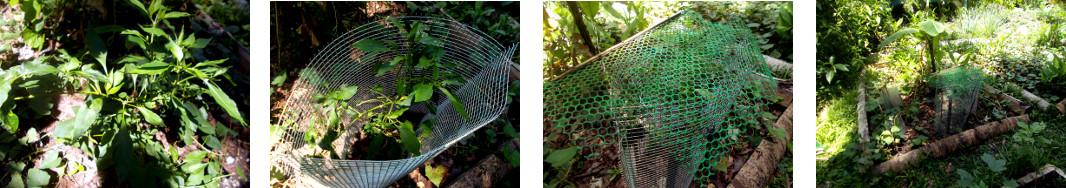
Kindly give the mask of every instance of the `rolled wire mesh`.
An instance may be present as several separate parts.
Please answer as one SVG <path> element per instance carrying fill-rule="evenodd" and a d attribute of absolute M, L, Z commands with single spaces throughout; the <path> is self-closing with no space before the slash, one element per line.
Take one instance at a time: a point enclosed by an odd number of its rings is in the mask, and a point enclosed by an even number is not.
<path fill-rule="evenodd" d="M 583 63 L 576 68 L 545 83 L 545 114 L 551 128 L 559 130 L 575 146 L 582 148 L 590 159 L 600 157 L 608 147 L 620 147 L 619 166 L 629 187 L 686 187 L 694 180 L 709 180 L 714 173 L 713 168 L 735 140 L 731 138 L 744 128 L 758 125 L 754 112 L 766 104 L 764 100 L 777 89 L 753 35 L 744 25 L 733 22 L 715 24 L 692 12 L 682 12 L 632 37 Z"/>
<path fill-rule="evenodd" d="M 452 20 L 417 16 L 395 17 L 402 23 L 422 22 L 425 34 L 443 41 L 444 56 L 439 61 L 456 63 L 455 68 L 441 68 L 441 71 L 460 75 L 466 82 L 461 85 L 443 86 L 453 92 L 463 105 L 470 119 L 465 119 L 454 109 L 447 97 L 437 92 L 429 103 L 436 106 L 436 114 L 427 115 L 422 119 L 436 118 L 429 136 L 421 138 L 421 155 L 397 160 L 360 160 L 348 159 L 353 148 L 351 143 L 358 139 L 361 130 L 367 122 L 357 120 L 347 113 L 340 119 L 347 129 L 332 144 L 339 159 L 330 159 L 327 153 L 324 158 L 315 155 L 323 151 L 300 139 L 308 129 L 325 129 L 319 120 L 327 117 L 312 99 L 313 94 L 323 94 L 339 89 L 342 85 L 359 86 L 356 95 L 344 103 L 359 112 L 365 112 L 383 103 L 377 102 L 361 102 L 380 96 L 370 92 L 370 88 L 381 87 L 384 94 L 395 95 L 394 82 L 405 75 L 399 69 L 377 76 L 373 63 L 390 61 L 395 57 L 408 54 L 407 33 L 386 19 L 362 25 L 338 37 L 317 54 L 293 85 L 291 93 L 285 102 L 280 120 L 282 131 L 280 140 L 271 148 L 271 164 L 283 173 L 295 177 L 310 177 L 302 181 L 332 187 L 385 187 L 416 169 L 450 146 L 497 118 L 503 111 L 508 83 L 508 71 L 515 48 L 505 48 L 487 35 L 474 28 Z M 396 42 L 400 48 L 387 52 L 365 53 L 351 45 L 363 39 L 388 40 Z M 427 113 L 428 109 L 423 105 L 414 105 L 408 112 Z M 430 74 L 429 70 L 414 70 L 412 75 Z M 372 109 L 376 113 L 381 113 L 383 109 Z"/>
<path fill-rule="evenodd" d="M 941 136 L 955 134 L 958 130 L 966 129 L 965 125 L 972 112 L 976 109 L 979 98 L 980 90 L 984 87 L 983 76 L 981 70 L 968 66 L 962 66 L 933 75 L 931 82 L 936 89 L 938 99 L 934 102 L 936 111 L 935 124 L 938 134 L 943 135 Z"/>

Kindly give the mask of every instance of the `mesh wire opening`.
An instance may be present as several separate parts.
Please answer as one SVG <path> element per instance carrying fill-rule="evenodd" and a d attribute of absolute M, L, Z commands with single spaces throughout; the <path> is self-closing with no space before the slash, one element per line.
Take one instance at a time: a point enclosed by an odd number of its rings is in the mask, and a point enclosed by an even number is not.
<path fill-rule="evenodd" d="M 969 66 L 962 66 L 933 75 L 932 74 L 931 84 L 937 91 L 935 103 L 935 124 L 938 134 L 943 136 L 953 134 L 960 130 L 966 129 L 966 122 L 977 106 L 981 89 L 984 87 L 983 74 L 980 69 Z"/>
<path fill-rule="evenodd" d="M 545 116 L 550 128 L 560 130 L 572 145 L 582 148 L 589 158 L 598 157 L 609 147 L 619 147 L 619 166 L 629 187 L 686 187 L 695 180 L 699 181 L 708 180 L 714 175 L 714 167 L 736 140 L 732 139 L 740 129 L 758 125 L 756 112 L 777 89 L 752 32 L 744 25 L 736 22 L 714 23 L 693 12 L 679 13 L 588 60 L 572 70 L 544 83 Z"/>
<path fill-rule="evenodd" d="M 359 135 L 366 122 L 357 121 L 350 115 L 345 114 L 341 119 L 347 129 L 332 144 L 341 159 L 331 159 L 312 156 L 321 149 L 312 149 L 303 139 L 303 133 L 311 129 L 323 129 L 325 125 L 316 124 L 316 119 L 327 117 L 317 107 L 311 96 L 317 93 L 326 93 L 339 89 L 342 85 L 359 86 L 359 92 L 345 104 L 361 112 L 382 104 L 378 102 L 359 103 L 378 96 L 365 89 L 376 85 L 384 88 L 383 93 L 394 94 L 393 82 L 405 75 L 398 69 L 377 77 L 372 67 L 374 62 L 387 62 L 398 56 L 407 55 L 409 45 L 406 41 L 406 31 L 400 29 L 385 19 L 362 25 L 338 37 L 317 54 L 293 85 L 292 92 L 285 102 L 280 120 L 281 138 L 271 148 L 271 165 L 290 177 L 308 177 L 305 182 L 331 187 L 384 187 L 403 177 L 455 143 L 497 118 L 503 111 L 509 82 L 507 77 L 515 47 L 506 48 L 480 30 L 452 20 L 418 16 L 394 17 L 402 23 L 422 22 L 425 33 L 444 42 L 444 55 L 441 60 L 455 63 L 457 67 L 440 70 L 460 75 L 467 81 L 461 85 L 446 85 L 464 106 L 470 118 L 465 120 L 455 111 L 447 97 L 436 91 L 430 103 L 436 106 L 436 115 L 427 115 L 423 119 L 436 118 L 431 135 L 420 140 L 422 144 L 419 156 L 396 160 L 359 160 L 347 159 L 347 154 L 352 152 L 351 144 Z M 350 45 L 363 39 L 389 40 L 396 42 L 400 47 L 391 52 L 366 53 Z M 427 113 L 427 109 L 423 104 L 410 107 L 409 112 Z M 429 71 L 413 70 L 413 75 L 429 74 Z"/>

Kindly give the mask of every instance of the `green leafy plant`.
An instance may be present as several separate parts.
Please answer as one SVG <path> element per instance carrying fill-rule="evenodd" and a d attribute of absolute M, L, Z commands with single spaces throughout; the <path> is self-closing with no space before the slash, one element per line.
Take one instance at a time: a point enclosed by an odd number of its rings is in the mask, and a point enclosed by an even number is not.
<path fill-rule="evenodd" d="M 565 149 L 555 150 L 545 148 L 544 152 L 545 156 L 545 162 L 551 165 L 551 170 L 546 170 L 544 175 L 546 180 L 545 183 L 545 187 L 558 187 L 562 185 L 572 185 L 573 183 L 567 180 L 570 169 L 580 148 L 576 147 L 570 147 Z M 550 175 L 555 175 L 551 177 L 547 177 Z"/>
<path fill-rule="evenodd" d="M 429 101 L 433 97 L 434 89 L 449 99 L 451 106 L 464 118 L 470 118 L 461 102 L 446 85 L 461 85 L 465 80 L 457 74 L 447 72 L 441 69 L 456 67 L 454 63 L 440 61 L 444 55 L 443 42 L 424 31 L 433 28 L 426 28 L 421 22 L 412 22 L 406 23 L 394 18 L 387 20 L 406 33 L 406 42 L 410 45 L 406 54 L 397 56 L 390 62 L 374 62 L 372 67 L 378 77 L 393 72 L 401 75 L 393 84 L 396 93 L 384 93 L 384 89 L 380 86 L 362 90 L 377 97 L 360 102 L 359 105 L 376 102 L 377 106 L 361 112 L 348 107 L 346 102 L 360 90 L 353 86 L 343 86 L 339 89 L 328 94 L 314 97 L 327 118 L 321 120 L 323 125 L 327 125 L 327 129 L 305 133 L 304 139 L 309 143 L 317 143 L 323 150 L 332 151 L 331 143 L 346 129 L 340 121 L 346 113 L 357 121 L 367 121 L 366 125 L 362 128 L 363 133 L 373 139 L 367 157 L 373 159 L 384 146 L 394 142 L 398 136 L 403 149 L 418 156 L 421 148 L 420 139 L 430 134 L 431 126 L 436 121 L 432 119 L 416 124 L 400 118 L 411 106 Z M 372 56 L 380 53 L 397 51 L 400 47 L 395 41 L 363 39 L 350 45 Z M 436 113 L 435 105 L 425 103 L 432 113 Z M 429 73 L 427 74 L 415 74 L 415 70 Z M 344 156 L 338 152 L 337 156 Z"/>
<path fill-rule="evenodd" d="M 1042 67 L 1040 75 L 1041 80 L 1049 84 L 1062 85 L 1066 85 L 1066 58 L 1063 58 L 1057 55 L 1054 55 L 1049 62 L 1048 62 Z"/>
<path fill-rule="evenodd" d="M 943 24 L 934 20 L 926 20 L 918 24 L 920 28 L 908 28 L 900 30 L 892 34 L 879 45 L 878 48 L 882 48 L 888 44 L 893 42 L 906 35 L 917 33 L 920 39 L 924 41 L 927 55 L 926 74 L 932 73 L 938 71 L 939 59 L 944 55 L 940 49 L 940 39 L 945 36 L 946 36 L 944 26 Z"/>
<path fill-rule="evenodd" d="M 4 132 L 15 133 L 30 127 L 18 123 L 45 115 L 52 107 L 52 98 L 60 95 L 75 98 L 83 97 L 85 103 L 72 106 L 73 117 L 57 123 L 53 131 L 40 137 L 51 137 L 61 143 L 85 152 L 91 160 L 97 161 L 99 170 L 114 170 L 117 179 L 135 187 L 174 186 L 218 186 L 220 179 L 231 175 L 224 174 L 220 164 L 223 146 L 219 138 L 238 134 L 226 126 L 230 124 L 248 125 L 236 103 L 216 82 L 233 82 L 227 72 L 229 67 L 221 66 L 227 59 L 213 60 L 194 58 L 195 49 L 203 48 L 212 40 L 196 38 L 193 34 L 186 35 L 184 26 L 170 20 L 188 17 L 188 13 L 170 10 L 159 0 L 152 1 L 147 7 L 139 0 L 128 0 L 115 4 L 147 17 L 150 22 L 133 25 L 97 25 L 91 22 L 84 24 L 85 49 L 72 54 L 63 49 L 55 49 L 55 55 L 45 55 L 0 72 L 0 108 Z M 37 187 L 50 183 L 52 170 L 62 176 L 69 167 L 84 170 L 84 166 L 75 161 L 57 158 L 51 153 L 44 157 L 45 164 L 36 169 L 15 168 L 11 171 L 28 178 L 24 186 Z M 9 2 L 21 5 L 29 23 L 39 24 L 54 24 L 52 19 L 41 19 L 57 12 L 57 7 L 73 6 L 77 1 L 46 1 L 27 0 Z M 22 34 L 28 39 L 61 31 L 38 27 Z M 166 130 L 172 130 L 179 139 L 168 143 L 157 139 Z M 182 158 L 175 149 L 179 144 L 188 146 L 190 153 Z M 211 110 L 222 110 L 227 117 L 211 117 Z M 24 140 L 22 148 L 40 140 L 36 138 Z M 35 129 L 31 128 L 27 136 L 38 137 Z M 11 152 L 10 156 L 21 155 L 34 156 L 23 152 Z M 109 52 L 127 54 L 121 57 L 109 56 Z M 16 186 L 22 182 L 12 180 L 9 186 Z M 34 110 L 15 110 L 24 106 Z M 213 119 L 218 123 L 212 124 L 207 119 Z M 117 42 L 124 45 L 108 46 Z"/>
<path fill-rule="evenodd" d="M 1025 142 L 1031 144 L 1035 142 L 1038 138 L 1043 139 L 1035 135 L 1044 131 L 1046 126 L 1043 122 L 1028 123 L 1024 122 L 1018 122 L 1017 124 L 1019 128 L 1023 128 L 1015 132 L 1013 136 L 1014 140 Z"/>

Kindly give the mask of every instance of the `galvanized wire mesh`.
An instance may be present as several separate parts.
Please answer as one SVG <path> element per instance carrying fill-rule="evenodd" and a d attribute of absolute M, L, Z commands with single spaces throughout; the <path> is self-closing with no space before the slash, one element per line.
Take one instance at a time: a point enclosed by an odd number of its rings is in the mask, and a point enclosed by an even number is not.
<path fill-rule="evenodd" d="M 935 105 L 936 115 L 935 124 L 938 134 L 943 135 L 950 135 L 956 133 L 956 130 L 964 130 L 966 122 L 977 106 L 981 89 L 984 87 L 983 74 L 980 69 L 974 68 L 970 66 L 961 66 L 931 76 L 930 83 L 937 90 L 937 100 L 935 100 Z"/>
<path fill-rule="evenodd" d="M 406 41 L 406 31 L 400 29 L 390 21 L 382 20 L 360 26 L 338 37 L 317 54 L 293 85 L 291 94 L 286 100 L 280 120 L 282 129 L 281 138 L 271 149 L 271 164 L 283 173 L 296 177 L 311 177 L 301 181 L 332 187 L 384 187 L 413 171 L 448 147 L 497 118 L 503 112 L 508 84 L 508 73 L 515 48 L 505 48 L 487 35 L 471 27 L 452 20 L 428 17 L 411 16 L 395 18 L 404 24 L 418 22 L 423 24 L 423 32 L 444 42 L 443 48 L 445 53 L 441 61 L 456 63 L 457 67 L 440 70 L 460 75 L 466 80 L 465 84 L 444 86 L 454 93 L 466 109 L 469 119 L 464 119 L 452 106 L 448 98 L 436 92 L 431 104 L 436 106 L 437 113 L 428 115 L 422 119 L 436 118 L 431 135 L 421 139 L 422 144 L 419 156 L 396 160 L 347 160 L 353 149 L 351 143 L 359 137 L 360 131 L 367 122 L 357 121 L 347 114 L 342 117 L 342 123 L 348 128 L 332 144 L 341 160 L 318 157 L 315 153 L 323 152 L 319 148 L 311 147 L 301 138 L 308 129 L 325 129 L 317 120 L 326 117 L 311 98 L 315 93 L 326 93 L 339 89 L 342 85 L 359 86 L 358 93 L 345 104 L 361 112 L 382 104 L 378 102 L 360 103 L 379 96 L 369 93 L 369 88 L 376 86 L 384 87 L 382 93 L 394 94 L 393 83 L 405 74 L 398 69 L 375 77 L 376 71 L 372 66 L 375 62 L 387 62 L 398 56 L 407 54 L 409 45 Z M 351 45 L 363 39 L 395 41 L 400 47 L 396 51 L 365 53 Z M 408 112 L 427 113 L 426 105 L 412 106 Z M 429 71 L 414 70 L 413 75 L 429 74 Z"/>
<path fill-rule="evenodd" d="M 682 12 L 620 43 L 561 76 L 545 82 L 545 114 L 551 128 L 561 131 L 576 146 L 581 147 L 590 159 L 600 156 L 609 147 L 620 147 L 619 166 L 629 187 L 686 187 L 695 180 L 709 180 L 714 173 L 713 168 L 735 140 L 733 136 L 741 129 L 753 126 L 759 126 L 755 112 L 763 107 L 767 98 L 776 91 L 776 85 L 772 78 L 752 32 L 744 25 L 734 22 L 719 24 L 706 20 L 701 15 L 691 12 Z"/>

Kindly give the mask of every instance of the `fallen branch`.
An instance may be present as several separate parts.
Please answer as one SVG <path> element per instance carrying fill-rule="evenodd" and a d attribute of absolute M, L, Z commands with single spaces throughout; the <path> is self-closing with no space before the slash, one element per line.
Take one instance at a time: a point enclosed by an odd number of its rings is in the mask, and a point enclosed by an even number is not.
<path fill-rule="evenodd" d="M 859 93 L 857 97 L 856 97 L 858 102 L 856 107 L 858 116 L 858 132 L 860 136 L 862 143 L 867 143 L 869 140 L 868 119 L 867 121 L 865 106 L 866 101 L 864 81 L 860 81 L 858 87 Z M 864 77 L 862 73 L 859 78 Z"/>
<path fill-rule="evenodd" d="M 1018 121 L 1029 122 L 1029 115 L 1023 115 L 1012 117 L 996 122 L 991 122 L 937 141 L 915 150 L 897 156 L 876 166 L 874 172 L 878 174 L 890 171 L 898 172 L 907 168 L 909 164 L 917 162 L 923 157 L 931 157 L 936 158 L 945 156 L 964 146 L 973 145 L 990 138 L 1006 133 L 1011 132 L 1017 125 Z"/>
<path fill-rule="evenodd" d="M 1010 88 L 1007 89 L 1012 89 L 1017 91 L 1021 96 L 1022 98 L 1027 99 L 1029 103 L 1036 104 L 1037 107 L 1041 110 L 1045 110 L 1050 106 L 1049 102 L 1034 94 L 1012 83 L 1006 83 L 1005 86 Z"/>
<path fill-rule="evenodd" d="M 1024 112 L 1025 108 L 1029 107 L 1027 106 L 1022 107 L 1022 103 L 1023 102 L 1018 99 L 1005 94 L 994 88 L 990 86 L 985 86 L 985 90 L 991 95 L 992 95 L 994 99 L 1002 101 L 1007 101 L 1008 103 L 1008 108 L 1016 112 Z"/>
<path fill-rule="evenodd" d="M 1052 172 L 1056 172 L 1059 176 L 1065 179 L 1066 179 L 1066 173 L 1065 173 L 1060 169 L 1051 164 L 1047 164 L 1042 168 L 1034 172 L 1030 173 L 1023 177 L 1018 179 L 1016 182 L 1020 185 L 1024 185 L 1030 183 L 1035 180 L 1044 176 Z"/>
<path fill-rule="evenodd" d="M 442 187 L 493 187 L 499 180 L 501 178 L 514 168 L 507 159 L 504 159 L 495 155 L 490 155 L 479 162 L 477 166 L 460 175 L 452 184 Z M 518 151 L 519 149 L 519 140 L 518 138 L 507 141 L 505 147 L 500 148 L 501 151 L 508 149 Z"/>
<path fill-rule="evenodd" d="M 1056 107 L 1061 113 L 1066 114 L 1066 99 L 1062 100 L 1064 101 L 1059 102 L 1056 106 Z"/>
<path fill-rule="evenodd" d="M 767 55 L 763 55 L 764 58 L 766 62 L 769 66 L 771 71 L 784 74 L 784 73 L 788 73 L 792 72 L 792 67 L 793 65 L 787 62 Z"/>
<path fill-rule="evenodd" d="M 787 145 L 792 139 L 792 106 L 790 105 L 782 114 L 774 125 L 774 128 L 780 128 L 785 130 L 786 134 L 785 139 L 775 137 L 764 139 L 755 151 L 727 187 L 731 188 L 738 187 L 765 187 L 772 178 L 782 157 L 788 152 Z"/>

